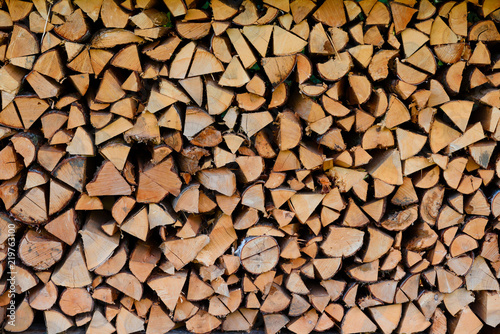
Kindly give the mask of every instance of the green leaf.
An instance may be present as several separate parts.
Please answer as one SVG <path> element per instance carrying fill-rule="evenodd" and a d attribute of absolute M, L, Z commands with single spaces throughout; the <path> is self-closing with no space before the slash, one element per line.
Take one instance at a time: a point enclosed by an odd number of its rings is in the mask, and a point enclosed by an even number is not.
<path fill-rule="evenodd" d="M 259 65 L 257 64 L 259 63 L 256 63 L 249 69 L 255 71 L 259 71 L 261 69 Z"/>
<path fill-rule="evenodd" d="M 200 8 L 205 9 L 209 9 L 210 7 L 210 1 L 206 1 L 205 4 Z"/>
<path fill-rule="evenodd" d="M 478 13 L 473 12 L 469 12 L 467 16 L 467 17 L 468 22 L 476 23 L 476 22 L 480 21 L 480 19 L 477 14 Z"/>
<path fill-rule="evenodd" d="M 315 84 L 319 84 L 323 82 L 314 75 L 311 75 L 310 79 L 311 83 Z"/>
<path fill-rule="evenodd" d="M 264 9 L 264 4 L 262 0 L 255 0 L 254 2 L 258 10 L 261 11 Z"/>
<path fill-rule="evenodd" d="M 167 23 L 164 25 L 163 26 L 168 28 L 172 28 L 173 27 L 172 18 L 172 14 L 169 10 L 167 13 Z"/>

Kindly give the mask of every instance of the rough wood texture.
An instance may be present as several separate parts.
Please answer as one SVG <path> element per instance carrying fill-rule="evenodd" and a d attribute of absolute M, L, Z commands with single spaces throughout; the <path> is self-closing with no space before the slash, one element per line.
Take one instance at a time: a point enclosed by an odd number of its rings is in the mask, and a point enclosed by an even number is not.
<path fill-rule="evenodd" d="M 495 144 L 500 140 L 500 0 L 371 0 L 0 0 L 0 324 L 6 332 L 22 332 L 34 326 L 54 334 L 78 328 L 90 334 L 164 333 L 182 327 L 193 333 L 249 331 L 262 327 L 267 334 L 286 330 L 299 334 L 315 332 L 368 333 L 496 333 L 500 324 L 500 221 L 500 153 Z M 11 289 L 15 294 L 15 309 L 8 309 Z M 16 324 L 9 322 L 9 314 L 16 314 Z M 15 272 L 15 285 L 8 283 Z M 15 245 L 8 238 L 13 232 Z"/>

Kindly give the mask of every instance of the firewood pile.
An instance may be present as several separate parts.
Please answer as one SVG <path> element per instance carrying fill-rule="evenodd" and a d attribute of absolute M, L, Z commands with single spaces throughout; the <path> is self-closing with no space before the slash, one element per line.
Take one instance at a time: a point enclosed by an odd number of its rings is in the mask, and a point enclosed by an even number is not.
<path fill-rule="evenodd" d="M 500 322 L 500 259 L 498 238 L 500 209 L 500 51 L 500 0 L 369 0 L 0 0 L 0 321 L 6 332 L 22 332 L 40 324 L 50 334 L 78 328 L 89 334 L 134 333 L 158 334 L 185 327 L 188 332 L 241 331 L 263 328 L 267 334 L 287 330 L 299 334 L 314 332 L 367 333 L 497 333 Z"/>

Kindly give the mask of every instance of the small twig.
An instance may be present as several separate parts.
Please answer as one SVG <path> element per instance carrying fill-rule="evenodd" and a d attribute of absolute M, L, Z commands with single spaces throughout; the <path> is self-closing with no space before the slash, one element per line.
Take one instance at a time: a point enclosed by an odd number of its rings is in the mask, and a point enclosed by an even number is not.
<path fill-rule="evenodd" d="M 328 34 L 330 33 L 326 33 L 326 35 L 330 42 L 334 50 L 336 57 L 339 57 L 339 54 L 333 42 L 333 40 L 332 40 L 330 35 Z"/>
<path fill-rule="evenodd" d="M 48 9 L 46 20 L 45 18 L 45 23 L 43 32 L 41 40 L 43 43 L 44 36 L 45 36 L 48 23 L 49 16 L 50 16 L 52 6 L 52 2 L 50 2 L 49 11 Z"/>

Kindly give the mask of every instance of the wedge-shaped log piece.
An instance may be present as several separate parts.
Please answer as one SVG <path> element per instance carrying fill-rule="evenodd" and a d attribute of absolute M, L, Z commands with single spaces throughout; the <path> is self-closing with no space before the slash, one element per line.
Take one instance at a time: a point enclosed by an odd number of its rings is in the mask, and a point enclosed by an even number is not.
<path fill-rule="evenodd" d="M 428 321 L 416 306 L 411 302 L 406 304 L 401 321 L 400 325 L 397 331 L 399 333 L 406 333 L 416 331 L 423 331 L 431 325 L 430 321 Z"/>
<path fill-rule="evenodd" d="M 106 281 L 107 284 L 113 287 L 128 296 L 138 301 L 141 299 L 143 291 L 142 285 L 136 277 L 129 273 L 122 272 L 108 278 Z"/>
<path fill-rule="evenodd" d="M 104 157 L 113 163 L 113 164 L 118 170 L 123 171 L 129 153 L 131 149 L 131 146 L 120 140 L 115 141 L 111 141 L 101 147 L 100 152 Z"/>
<path fill-rule="evenodd" d="M 346 75 L 350 71 L 353 66 L 352 59 L 348 52 L 343 52 L 337 55 L 335 59 L 331 58 L 331 59 L 324 63 L 318 63 L 317 66 L 318 72 L 322 78 L 328 81 L 336 81 L 340 79 Z"/>
<path fill-rule="evenodd" d="M 396 135 L 398 146 L 401 156 L 401 160 L 405 160 L 419 153 L 427 141 L 427 137 L 416 133 L 399 128 L 396 128 Z"/>
<path fill-rule="evenodd" d="M 73 42 L 77 42 L 83 39 L 89 32 L 89 28 L 83 13 L 81 9 L 78 9 L 66 17 L 65 23 L 61 25 L 54 28 L 54 31 L 61 37 L 65 39 Z"/>
<path fill-rule="evenodd" d="M 171 1 L 166 1 L 165 3 L 170 11 L 174 17 L 180 16 L 186 14 L 187 10 L 186 6 L 182 0 L 169 0 Z"/>
<path fill-rule="evenodd" d="M 237 94 L 236 99 L 240 108 L 247 111 L 253 111 L 257 110 L 263 106 L 266 101 L 263 97 L 256 94 L 250 93 L 244 93 L 240 94 Z"/>
<path fill-rule="evenodd" d="M 295 67 L 296 59 L 296 55 L 291 55 L 287 56 L 275 57 L 270 57 L 262 58 L 261 62 L 264 70 L 273 87 L 277 86 L 287 79 Z"/>
<path fill-rule="evenodd" d="M 499 291 L 500 289 L 498 281 L 492 273 L 485 260 L 482 256 L 477 256 L 474 260 L 472 267 L 465 277 L 467 289 L 472 291 L 489 290 Z"/>
<path fill-rule="evenodd" d="M 285 289 L 275 283 L 273 283 L 270 289 L 270 291 L 266 298 L 262 304 L 260 310 L 265 313 L 277 313 L 287 308 L 290 304 L 291 299 Z"/>
<path fill-rule="evenodd" d="M 14 99 L 14 101 L 17 107 L 23 123 L 25 129 L 29 129 L 36 121 L 49 107 L 49 105 L 46 101 L 33 96 L 19 96 Z"/>
<path fill-rule="evenodd" d="M 190 262 L 195 259 L 198 254 L 210 241 L 209 237 L 206 235 L 201 235 L 193 238 L 183 239 L 175 239 L 166 241 L 160 245 L 160 247 L 167 258 L 174 266 L 178 270 L 182 269 L 186 265 Z"/>
<path fill-rule="evenodd" d="M 248 137 L 252 137 L 254 135 L 274 120 L 272 116 L 267 110 L 262 112 L 252 113 L 244 113 L 241 118 L 241 129 L 246 133 Z"/>
<path fill-rule="evenodd" d="M 213 331 L 221 325 L 221 321 L 219 319 L 205 311 L 199 310 L 195 315 L 186 322 L 186 329 L 194 333 L 205 333 Z"/>
<path fill-rule="evenodd" d="M 26 192 L 25 194 L 17 204 L 10 211 L 17 219 L 29 224 L 38 224 L 46 222 L 48 220 L 47 203 L 46 193 L 42 187 L 35 187 Z"/>
<path fill-rule="evenodd" d="M 189 280 L 188 287 L 187 299 L 190 301 L 196 301 L 205 300 L 214 294 L 214 289 L 208 284 L 201 280 L 199 276 L 193 272 L 191 272 Z"/>
<path fill-rule="evenodd" d="M 69 316 L 67 316 L 61 312 L 56 310 L 45 310 L 44 313 L 44 317 L 47 330 L 47 333 L 56 333 L 63 332 L 74 326 L 74 323 Z"/>
<path fill-rule="evenodd" d="M 119 51 L 110 62 L 113 66 L 130 70 L 138 72 L 142 72 L 142 68 L 139 56 L 137 45 L 133 44 L 130 44 Z"/>
<path fill-rule="evenodd" d="M 347 274 L 357 281 L 366 282 L 375 282 L 378 280 L 379 262 L 380 261 L 376 260 L 375 261 L 367 263 L 356 265 L 350 266 L 352 267 L 346 269 Z"/>
<path fill-rule="evenodd" d="M 369 238 L 369 242 L 367 246 L 363 257 L 362 258 L 363 262 L 371 262 L 375 260 L 380 258 L 388 252 L 393 243 L 394 239 L 390 236 L 382 231 L 376 228 L 372 227 L 368 227 Z"/>
<path fill-rule="evenodd" d="M 213 117 L 212 117 L 202 109 L 195 107 L 188 107 L 186 111 L 186 115 L 184 125 L 184 131 L 183 133 L 189 140 L 205 128 L 213 123 L 214 121 Z"/>
<path fill-rule="evenodd" d="M 65 77 L 64 68 L 60 55 L 58 51 L 54 49 L 41 55 L 37 60 L 33 68 L 36 71 L 42 74 L 52 78 L 59 82 Z"/>
<path fill-rule="evenodd" d="M 111 0 L 103 0 L 101 8 L 101 18 L 106 28 L 125 28 L 128 22 L 129 18 L 129 14 L 116 3 Z M 83 9 L 91 6 L 92 5 L 82 6 L 78 6 Z M 92 17 L 88 11 L 87 14 Z M 93 18 L 94 21 L 97 20 Z"/>
<path fill-rule="evenodd" d="M 94 156 L 95 154 L 95 149 L 92 138 L 88 132 L 82 127 L 78 127 L 71 141 L 66 148 L 67 152 L 73 155 Z"/>
<path fill-rule="evenodd" d="M 440 292 L 445 293 L 451 293 L 463 285 L 463 279 L 457 276 L 451 272 L 441 267 L 435 267 L 436 272 L 437 276 L 437 281 L 438 287 Z"/>
<path fill-rule="evenodd" d="M 249 82 L 250 78 L 238 59 L 238 57 L 234 56 L 231 61 L 226 68 L 226 69 L 218 83 L 220 86 L 229 87 L 241 87 Z"/>
<path fill-rule="evenodd" d="M 476 294 L 476 301 L 471 307 L 475 314 L 485 322 L 488 326 L 495 327 L 500 323 L 500 318 L 498 312 L 498 306 L 500 302 L 500 296 L 498 292 L 486 291 L 482 291 Z"/>
<path fill-rule="evenodd" d="M 195 51 L 194 57 L 191 64 L 188 76 L 190 77 L 220 72 L 224 71 L 224 68 L 222 64 L 213 54 L 206 50 L 199 47 Z"/>
<path fill-rule="evenodd" d="M 107 220 L 106 215 L 103 215 L 93 212 L 87 219 L 85 224 L 79 233 L 82 237 L 86 261 L 89 270 L 92 270 L 102 264 L 113 254 L 114 250 L 118 247 L 120 238 L 118 234 L 110 236 L 104 233 L 101 227 Z"/>
<path fill-rule="evenodd" d="M 161 142 L 160 135 L 160 131 L 157 118 L 151 113 L 145 111 L 137 117 L 136 121 L 133 127 L 124 133 L 124 139 L 129 143 L 134 141 L 139 142 L 150 142 L 154 144 L 158 144 Z"/>
<path fill-rule="evenodd" d="M 237 236 L 233 227 L 233 223 L 231 217 L 225 214 L 220 216 L 209 235 L 210 242 L 196 255 L 196 260 L 206 266 L 210 266 L 214 264 L 217 259 L 223 255 L 226 250 L 230 247 L 233 242 L 237 240 Z"/>
<path fill-rule="evenodd" d="M 50 279 L 57 285 L 73 288 L 83 287 L 92 283 L 92 279 L 87 267 L 81 243 L 75 243 L 68 252 L 65 259 L 61 261 L 58 267 L 54 271 Z"/>
<path fill-rule="evenodd" d="M 159 333 L 162 331 L 168 331 L 175 327 L 175 323 L 171 319 L 166 311 L 162 307 L 159 303 L 154 303 L 151 308 L 149 319 L 150 319 L 148 323 L 146 333 Z"/>
<path fill-rule="evenodd" d="M 449 144 L 449 149 L 450 153 L 452 153 L 473 144 L 478 141 L 482 140 L 485 137 L 482 126 L 480 122 L 478 122 L 467 129 L 462 136 L 456 139 Z"/>
<path fill-rule="evenodd" d="M 0 176 L 0 180 L 7 180 L 11 179 L 17 175 L 22 169 L 22 164 L 16 153 L 15 145 L 6 145 L 0 152 L 0 168 L 2 172 Z"/>
<path fill-rule="evenodd" d="M 373 177 L 392 185 L 400 185 L 403 183 L 403 179 L 400 155 L 399 151 L 395 149 L 386 151 L 380 155 L 375 157 L 372 161 L 368 166 L 367 170 L 369 174 Z"/>
<path fill-rule="evenodd" d="M 20 116 L 18 114 L 14 103 L 9 103 L 0 113 L 0 124 L 7 126 L 11 128 L 15 128 L 22 129 L 23 127 Z M 50 133 L 50 137 L 53 135 L 48 128 L 46 131 L 47 127 L 42 118 L 42 126 L 44 133 L 45 137 L 49 137 L 44 132 Z M 57 123 L 52 126 L 55 128 L 54 132 L 58 130 L 62 125 L 62 123 L 58 128 Z"/>
<path fill-rule="evenodd" d="M 140 331 L 144 331 L 144 320 L 128 310 L 126 307 L 122 307 L 116 317 L 116 329 L 117 333 L 131 333 Z"/>
<path fill-rule="evenodd" d="M 242 63 L 245 68 L 250 68 L 258 61 L 240 30 L 235 28 L 231 28 L 226 30 L 226 32 L 238 55 Z"/>
<path fill-rule="evenodd" d="M 347 20 L 346 18 L 343 1 L 338 0 L 327 0 L 313 13 L 312 17 L 317 21 L 321 22 L 326 25 L 332 27 L 339 27 L 345 24 Z"/>
<path fill-rule="evenodd" d="M 32 324 L 35 316 L 35 312 L 33 310 L 30 306 L 27 298 L 24 298 L 17 307 L 14 312 L 14 317 L 21 320 L 14 323 L 12 322 L 6 322 L 4 326 L 4 330 L 11 332 L 23 332 L 27 330 Z"/>
<path fill-rule="evenodd" d="M 233 195 L 236 189 L 236 178 L 235 174 L 226 168 L 221 168 L 217 169 L 209 169 L 203 170 L 198 173 L 198 179 L 201 184 L 205 187 L 209 189 L 217 191 L 222 194 L 228 196 Z"/>
<path fill-rule="evenodd" d="M 9 45 L 8 45 L 5 57 L 9 59 L 38 54 L 40 51 L 38 42 L 34 35 L 24 26 L 15 23 L 12 33 Z"/>
<path fill-rule="evenodd" d="M 458 37 L 442 19 L 439 17 L 432 23 L 432 28 L 430 34 L 430 45 L 452 44 L 458 42 Z"/>
<path fill-rule="evenodd" d="M 73 189 L 66 185 L 54 179 L 51 179 L 49 189 L 50 189 L 49 194 L 49 200 L 48 211 L 49 217 L 56 213 L 62 210 L 71 200 L 74 194 Z"/>
<path fill-rule="evenodd" d="M 449 328 L 451 334 L 460 333 L 469 333 L 474 334 L 479 333 L 484 325 L 474 312 L 468 307 L 466 307 L 454 318 L 450 319 Z"/>
<path fill-rule="evenodd" d="M 406 106 L 396 96 L 392 95 L 390 96 L 388 109 L 385 118 L 385 126 L 388 128 L 392 128 L 397 126 L 410 120 L 410 114 Z"/>
<path fill-rule="evenodd" d="M 475 300 L 474 293 L 464 288 L 460 288 L 449 294 L 445 294 L 442 299 L 448 311 L 454 316 L 460 311 L 466 307 Z"/>
<path fill-rule="evenodd" d="M 408 24 L 411 20 L 413 16 L 418 10 L 414 8 L 409 7 L 401 3 L 391 3 L 390 6 L 395 26 L 395 33 L 398 34 L 405 29 Z"/>
<path fill-rule="evenodd" d="M 91 320 L 87 329 L 88 334 L 96 334 L 100 333 L 107 334 L 111 334 L 116 331 L 114 326 L 110 323 L 99 309 L 95 309 Z"/>
<path fill-rule="evenodd" d="M 193 40 L 197 40 L 202 38 L 208 35 L 211 29 L 211 22 L 194 22 L 196 21 L 190 22 L 178 21 L 176 24 L 176 29 L 178 34 L 183 38 Z"/>
<path fill-rule="evenodd" d="M 444 104 L 440 107 L 463 133 L 466 129 L 473 106 L 474 103 L 471 101 L 460 101 L 451 101 Z"/>
<path fill-rule="evenodd" d="M 210 115 L 217 115 L 221 114 L 229 108 L 234 98 L 234 94 L 233 91 L 227 88 L 220 87 L 215 81 L 209 80 L 206 85 L 207 99 L 208 111 Z"/>
<path fill-rule="evenodd" d="M 268 47 L 272 32 L 273 32 L 273 25 L 250 25 L 248 26 L 244 26 L 242 31 L 245 36 L 248 40 L 254 47 L 259 53 L 263 57 L 265 57 L 267 52 Z"/>
<path fill-rule="evenodd" d="M 114 73 L 110 70 L 106 70 L 106 71 L 100 84 L 99 89 L 96 96 L 96 101 L 103 103 L 111 103 L 115 102 L 119 100 L 125 96 L 125 91 L 121 88 L 121 84 L 118 80 Z"/>
<path fill-rule="evenodd" d="M 427 224 L 421 223 L 417 223 L 411 228 L 409 232 L 411 236 L 406 242 L 406 248 L 411 251 L 419 251 L 430 248 L 430 247 L 434 246 L 438 238 L 438 236 L 431 227 Z"/>
<path fill-rule="evenodd" d="M 199 191 L 199 184 L 191 184 L 180 192 L 180 193 L 174 200 L 172 204 L 173 207 L 176 212 L 181 211 L 189 212 L 194 213 L 198 213 L 200 192 Z"/>
<path fill-rule="evenodd" d="M 132 215 L 126 220 L 125 220 L 121 226 L 121 230 L 142 240 L 146 242 L 149 231 L 149 227 L 148 214 L 145 206 Z"/>
<path fill-rule="evenodd" d="M 95 132 L 95 144 L 98 145 L 108 140 L 125 132 L 133 127 L 133 123 L 132 123 L 124 117 L 120 117 L 114 121 L 110 124 L 107 125 L 103 128 Z"/>
<path fill-rule="evenodd" d="M 76 214 L 75 209 L 71 208 L 65 212 L 54 218 L 48 223 L 44 227 L 47 231 L 69 245 L 72 245 L 77 237 L 78 229 L 76 218 Z"/>
<path fill-rule="evenodd" d="M 273 35 L 273 50 L 275 56 L 283 56 L 288 55 L 295 54 L 299 52 L 307 45 L 307 41 L 305 41 L 299 37 L 288 31 L 278 26 L 274 26 Z"/>
<path fill-rule="evenodd" d="M 266 334 L 275 334 L 279 332 L 289 321 L 289 319 L 286 315 L 277 313 L 279 314 L 266 314 L 262 317 L 264 317 L 264 321 L 266 332 Z"/>
<path fill-rule="evenodd" d="M 177 35 L 173 35 L 160 43 L 154 42 L 145 46 L 142 50 L 143 53 L 147 55 L 151 58 L 158 61 L 166 61 L 170 59 L 175 52 L 177 48 L 181 42 L 181 39 Z"/>
<path fill-rule="evenodd" d="M 155 291 L 161 300 L 170 311 L 173 311 L 175 308 L 181 295 L 182 290 L 185 283 L 187 279 L 187 272 L 183 271 L 179 271 L 172 275 L 164 274 L 160 274 L 150 277 L 147 282 L 151 289 Z"/>
<path fill-rule="evenodd" d="M 245 331 L 251 330 L 257 320 L 258 310 L 250 309 L 246 308 L 242 308 L 228 315 L 225 319 L 222 325 L 222 329 L 225 331 Z"/>
<path fill-rule="evenodd" d="M 378 81 L 384 79 L 388 76 L 389 72 L 388 64 L 391 60 L 397 56 L 398 52 L 397 50 L 380 50 L 372 57 L 370 63 L 368 67 L 368 72 L 373 81 Z"/>
<path fill-rule="evenodd" d="M 377 326 L 370 320 L 362 310 L 357 307 L 351 307 L 346 313 L 342 321 L 341 327 L 342 333 L 348 334 L 355 333 L 374 332 L 377 330 Z"/>
<path fill-rule="evenodd" d="M 402 304 L 391 304 L 393 305 L 388 305 L 373 307 L 369 308 L 368 311 L 372 316 L 375 321 L 382 331 L 386 334 L 392 333 L 397 327 L 400 321 L 402 312 Z"/>
<path fill-rule="evenodd" d="M 305 223 L 306 221 L 314 211 L 319 204 L 320 204 L 324 197 L 324 195 L 311 193 L 312 194 L 304 193 L 299 193 L 292 196 L 289 201 L 291 208 L 295 213 L 297 218 L 302 222 Z"/>
<path fill-rule="evenodd" d="M 172 156 L 170 156 L 158 164 L 147 164 L 139 174 L 139 181 L 136 200 L 141 203 L 156 203 L 162 200 L 166 195 L 170 193 L 176 196 L 180 194 L 182 183 L 177 173 Z"/>
<path fill-rule="evenodd" d="M 331 226 L 327 237 L 321 245 L 322 251 L 327 255 L 333 257 L 348 257 L 353 255 L 362 247 L 363 243 L 364 232 L 354 228 L 340 227 L 335 227 Z"/>
<path fill-rule="evenodd" d="M 120 173 L 114 166 L 110 161 L 106 161 L 101 167 L 97 173 L 93 181 L 89 182 L 86 187 L 89 196 L 102 196 L 125 195 L 129 195 L 133 192 L 130 186 Z"/>

